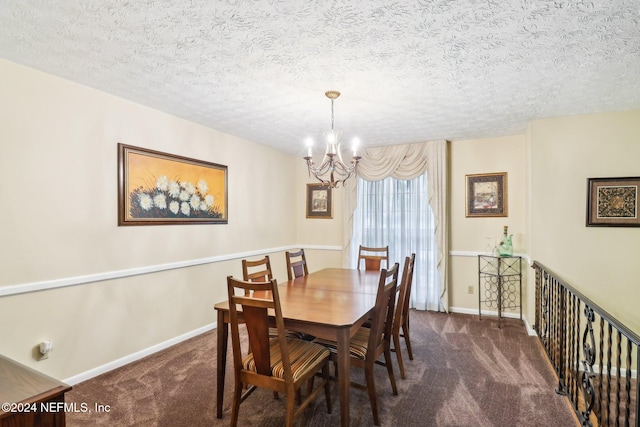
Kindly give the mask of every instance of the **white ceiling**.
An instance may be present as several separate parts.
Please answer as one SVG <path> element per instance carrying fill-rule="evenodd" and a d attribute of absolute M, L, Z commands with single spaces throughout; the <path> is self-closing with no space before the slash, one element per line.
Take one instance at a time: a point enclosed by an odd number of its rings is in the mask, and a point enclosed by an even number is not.
<path fill-rule="evenodd" d="M 523 133 L 531 119 L 640 108 L 640 2 L 636 0 L 357 0 L 164 0 L 3 0 L 0 9 L 0 57 L 35 68 L 295 155 L 304 155 L 304 138 L 322 139 L 322 132 L 330 127 L 330 103 L 323 93 L 331 89 L 343 92 L 335 104 L 335 127 L 343 132 L 344 143 L 357 134 L 365 147 L 440 139 L 468 139 Z"/>

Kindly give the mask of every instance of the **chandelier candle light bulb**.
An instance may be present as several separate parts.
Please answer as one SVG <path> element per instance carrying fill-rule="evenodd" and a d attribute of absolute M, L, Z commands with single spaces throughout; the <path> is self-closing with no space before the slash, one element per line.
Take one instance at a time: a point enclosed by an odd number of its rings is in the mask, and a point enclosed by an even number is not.
<path fill-rule="evenodd" d="M 359 143 L 359 139 L 358 138 L 354 138 L 352 142 L 353 156 L 354 158 L 357 157 L 357 151 Z"/>
<path fill-rule="evenodd" d="M 326 143 L 325 154 L 320 165 L 316 166 L 313 160 L 311 145 L 308 141 L 308 147 L 307 156 L 304 157 L 308 165 L 309 176 L 313 175 L 319 181 L 324 185 L 334 188 L 338 188 L 341 183 L 343 187 L 346 180 L 352 175 L 357 173 L 357 169 L 358 163 L 361 157 L 357 155 L 356 147 L 358 142 L 354 139 L 353 153 L 352 160 L 348 166 L 343 162 L 341 154 L 341 145 L 339 139 L 340 131 L 334 130 L 334 110 L 333 108 L 334 100 L 340 96 L 340 92 L 336 91 L 328 91 L 324 94 L 331 100 L 331 130 L 326 133 Z"/>

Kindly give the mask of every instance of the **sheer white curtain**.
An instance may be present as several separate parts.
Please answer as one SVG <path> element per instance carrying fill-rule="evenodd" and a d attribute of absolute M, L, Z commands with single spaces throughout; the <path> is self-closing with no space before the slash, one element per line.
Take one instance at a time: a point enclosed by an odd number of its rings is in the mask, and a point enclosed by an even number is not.
<path fill-rule="evenodd" d="M 357 190 L 357 204 L 353 218 L 353 242 L 361 242 L 351 246 L 352 268 L 356 268 L 359 244 L 371 247 L 389 246 L 390 265 L 397 261 L 402 269 L 405 256 L 416 253 L 413 287 L 411 299 L 411 306 L 421 310 L 441 311 L 442 307 L 440 301 L 439 273 L 437 268 L 438 248 L 435 233 L 435 224 L 433 212 L 429 204 L 427 175 L 424 173 L 414 180 L 398 180 L 390 177 L 377 181 L 367 181 L 358 177 Z"/>
<path fill-rule="evenodd" d="M 447 212 L 448 152 L 447 141 L 441 140 L 415 144 L 389 146 L 363 149 L 358 173 L 359 177 L 368 181 L 379 181 L 389 177 L 399 180 L 413 180 L 424 174 L 427 190 L 426 198 L 433 212 L 434 232 L 437 248 L 429 268 L 436 268 L 439 274 L 436 282 L 427 282 L 417 286 L 414 279 L 413 301 L 416 307 L 435 307 L 435 302 L 428 302 L 426 296 L 435 288 L 439 294 L 438 306 L 448 312 L 448 229 Z M 358 197 L 358 180 L 350 179 L 346 183 L 343 195 L 344 212 L 343 237 L 343 266 L 352 267 L 352 255 L 362 242 L 354 239 L 354 218 Z M 422 285 L 427 286 L 426 290 L 418 290 Z M 397 261 L 403 263 L 404 257 Z M 418 295 L 425 297 L 419 299 Z"/>

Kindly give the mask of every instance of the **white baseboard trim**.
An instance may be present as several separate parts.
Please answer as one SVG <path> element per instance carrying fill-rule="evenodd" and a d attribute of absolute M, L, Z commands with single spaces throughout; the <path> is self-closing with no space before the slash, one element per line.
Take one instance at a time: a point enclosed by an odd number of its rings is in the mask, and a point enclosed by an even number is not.
<path fill-rule="evenodd" d="M 87 284 L 95 282 L 128 277 L 164 271 L 232 260 L 301 248 L 312 250 L 343 251 L 341 246 L 305 245 L 293 245 L 245 252 L 233 253 L 205 258 L 182 261 L 171 263 L 147 266 L 123 270 L 118 270 L 87 275 L 51 280 L 14 285 L 4 286 L 0 286 L 0 297 L 15 295 L 72 286 Z"/>
<path fill-rule="evenodd" d="M 63 380 L 66 384 L 74 385 L 128 364 L 150 355 L 208 331 L 215 329 L 218 323 L 212 323 L 181 335 L 144 349 L 113 361 L 68 378 Z"/>
<path fill-rule="evenodd" d="M 615 367 L 611 367 L 611 374 L 612 378 L 616 378 L 619 371 L 621 378 L 625 378 L 627 374 L 628 370 L 625 368 L 620 368 L 619 370 Z M 630 377 L 633 379 L 637 379 L 637 371 L 633 369 L 630 372 Z M 593 368 L 595 374 L 600 374 L 599 366 L 595 365 Z M 603 366 L 603 375 L 607 375 L 608 369 L 606 366 Z M 580 367 L 579 372 L 584 372 L 584 367 Z"/>
<path fill-rule="evenodd" d="M 475 315 L 478 315 L 478 309 L 473 309 L 457 307 L 449 307 L 449 311 L 455 313 Z M 528 335 L 533 336 L 537 336 L 536 331 L 532 328 L 527 320 L 525 314 L 522 317 Z M 517 313 L 506 312 L 501 314 L 504 316 L 502 317 L 519 319 L 520 315 Z M 483 315 L 498 317 L 497 311 L 483 311 Z"/>

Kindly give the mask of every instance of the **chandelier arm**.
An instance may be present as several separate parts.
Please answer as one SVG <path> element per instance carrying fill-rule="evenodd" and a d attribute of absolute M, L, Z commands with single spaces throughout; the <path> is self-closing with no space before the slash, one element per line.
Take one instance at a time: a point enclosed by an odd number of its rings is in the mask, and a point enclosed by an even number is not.
<path fill-rule="evenodd" d="M 355 164 L 353 160 L 352 159 L 351 166 L 347 166 L 343 164 L 340 165 L 335 168 L 340 170 L 345 174 L 351 174 L 355 169 L 356 162 Z"/>
<path fill-rule="evenodd" d="M 319 180 L 323 180 L 324 179 L 323 176 L 327 174 L 329 170 L 319 171 L 320 170 L 310 168 L 310 173 Z"/>
<path fill-rule="evenodd" d="M 331 162 L 325 162 L 319 166 L 317 171 L 320 175 L 324 175 L 325 174 L 330 170 L 332 166 Z"/>

